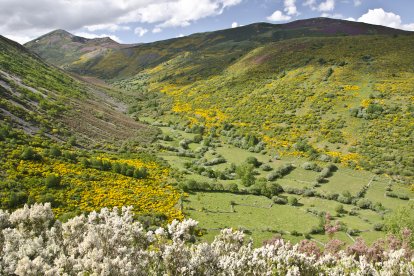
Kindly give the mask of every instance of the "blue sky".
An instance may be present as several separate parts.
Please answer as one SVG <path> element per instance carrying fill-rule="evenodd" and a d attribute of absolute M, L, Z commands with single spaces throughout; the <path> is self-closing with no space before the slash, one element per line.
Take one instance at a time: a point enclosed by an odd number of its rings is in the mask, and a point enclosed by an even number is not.
<path fill-rule="evenodd" d="M 90 38 L 108 36 L 122 43 L 128 43 L 149 42 L 182 36 L 198 32 L 203 32 L 229 28 L 259 22 L 268 22 L 277 24 L 289 22 L 295 20 L 323 16 L 365 22 L 414 31 L 414 0 L 261 0 L 159 0 L 153 1 L 145 0 L 0 0 L 0 34 L 22 43 L 35 38 L 54 29 L 64 29 L 78 35 Z"/>

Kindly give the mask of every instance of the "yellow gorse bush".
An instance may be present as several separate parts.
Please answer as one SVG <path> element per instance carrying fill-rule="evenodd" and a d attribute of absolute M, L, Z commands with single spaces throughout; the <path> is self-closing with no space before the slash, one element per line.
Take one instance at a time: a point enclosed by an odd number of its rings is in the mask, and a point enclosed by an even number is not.
<path fill-rule="evenodd" d="M 162 167 L 155 162 L 147 162 L 137 159 L 120 159 L 112 160 L 110 156 L 102 155 L 96 158 L 110 162 L 116 162 L 122 164 L 127 164 L 136 168 L 146 167 L 148 175 L 144 180 L 126 176 L 110 171 L 103 171 L 92 168 L 85 168 L 79 164 L 73 164 L 50 158 L 45 158 L 41 161 L 21 160 L 16 163 L 4 164 L 8 167 L 7 178 L 16 181 L 33 178 L 42 179 L 53 173 L 61 178 L 60 186 L 56 188 L 49 188 L 41 184 L 30 187 L 30 196 L 36 201 L 42 201 L 42 195 L 51 194 L 57 203 L 53 211 L 59 216 L 67 212 L 77 211 L 88 212 L 106 207 L 110 207 L 132 205 L 136 214 L 164 214 L 170 221 L 183 218 L 181 211 L 175 208 L 181 196 L 180 192 L 167 183 L 170 172 L 168 168 Z"/>

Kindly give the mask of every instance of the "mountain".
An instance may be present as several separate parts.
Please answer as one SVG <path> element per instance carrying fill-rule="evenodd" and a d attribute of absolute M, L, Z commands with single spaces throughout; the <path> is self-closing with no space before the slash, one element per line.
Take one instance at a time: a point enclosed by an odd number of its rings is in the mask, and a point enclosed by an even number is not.
<path fill-rule="evenodd" d="M 74 78 L 61 70 L 47 64 L 38 57 L 30 52 L 24 47 L 4 37 L 0 37 L 0 93 L 1 97 L 0 110 L 0 119 L 8 122 L 15 127 L 22 129 L 29 134 L 35 134 L 42 133 L 47 136 L 59 140 L 67 140 L 70 136 L 75 135 L 79 137 L 79 141 L 85 141 L 84 145 L 90 145 L 104 141 L 111 141 L 115 142 L 120 140 L 141 137 L 138 133 L 142 133 L 142 141 L 151 141 L 154 131 L 149 127 L 139 123 L 130 118 L 123 113 L 124 105 L 108 96 L 106 88 L 88 84 Z M 68 37 L 67 33 L 60 31 L 54 35 L 62 35 L 64 40 Z"/>
<path fill-rule="evenodd" d="M 120 44 L 108 37 L 89 39 L 74 35 L 64 30 L 55 30 L 25 44 L 25 46 L 35 52 L 48 62 L 60 67 L 92 58 L 95 58 L 103 55 L 115 49 L 120 49 L 126 46 L 121 44 Z"/>
<path fill-rule="evenodd" d="M 368 35 L 391 35 L 408 34 L 409 32 L 376 25 L 326 18 L 314 18 L 282 24 L 257 23 L 235 28 L 211 32 L 194 34 L 186 37 L 137 45 L 121 45 L 112 43 L 106 44 L 101 42 L 102 39 L 95 39 L 91 40 L 74 36 L 64 31 L 59 30 L 45 35 L 24 45 L 29 49 L 53 64 L 67 67 L 67 69 L 81 74 L 91 74 L 106 78 L 118 78 L 122 76 L 132 76 L 137 72 L 146 68 L 155 66 L 172 58 L 184 52 L 197 52 L 209 55 L 217 53 L 221 56 L 215 56 L 220 60 L 223 54 L 230 59 L 234 59 L 263 44 L 296 38 L 307 37 L 349 36 Z M 214 60 L 210 66 L 214 67 Z"/>
<path fill-rule="evenodd" d="M 101 78 L 128 94 L 131 113 L 137 111 L 136 115 L 149 114 L 163 121 L 170 121 L 172 116 L 178 116 L 181 124 L 192 127 L 197 126 L 226 135 L 231 143 L 236 143 L 238 138 L 250 133 L 266 144 L 275 153 L 337 160 L 350 167 L 393 175 L 398 179 L 412 179 L 414 169 L 414 153 L 409 149 L 414 147 L 413 131 L 414 51 L 414 35 L 410 32 L 362 23 L 324 18 L 316 18 L 277 25 L 261 23 L 220 31 L 190 35 L 190 36 L 112 50 L 104 55 L 68 65 L 67 69 L 73 72 Z M 143 93 L 149 101 L 134 99 L 134 93 Z"/>

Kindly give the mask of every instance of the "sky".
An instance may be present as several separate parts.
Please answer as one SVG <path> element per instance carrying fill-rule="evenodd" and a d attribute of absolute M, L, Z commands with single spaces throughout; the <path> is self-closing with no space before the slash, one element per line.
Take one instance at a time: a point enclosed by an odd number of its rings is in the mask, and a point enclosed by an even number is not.
<path fill-rule="evenodd" d="M 56 29 L 63 29 L 77 35 L 89 38 L 108 36 L 121 43 L 144 43 L 189 35 L 193 33 L 204 32 L 241 26 L 257 22 L 266 22 L 280 24 L 296 20 L 317 17 L 327 17 L 357 21 L 414 31 L 414 0 L 260 0 L 119 0 L 0 0 L 0 34 L 20 43 L 24 43 Z"/>

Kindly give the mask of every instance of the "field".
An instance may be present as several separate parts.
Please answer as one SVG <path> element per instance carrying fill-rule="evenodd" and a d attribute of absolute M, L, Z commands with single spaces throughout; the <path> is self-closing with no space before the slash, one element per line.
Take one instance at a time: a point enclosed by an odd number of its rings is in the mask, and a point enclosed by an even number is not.
<path fill-rule="evenodd" d="M 310 163 L 306 158 L 292 156 L 276 157 L 269 152 L 256 153 L 228 144 L 225 137 L 216 137 L 205 152 L 191 157 L 180 156 L 179 152 L 171 150 L 180 148 L 180 141 L 186 139 L 192 141 L 196 135 L 174 127 L 163 126 L 161 129 L 164 136 L 170 137 L 169 141 L 158 141 L 162 146 L 170 150 L 162 150 L 158 155 L 165 160 L 175 169 L 181 172 L 179 180 L 183 183 L 193 180 L 199 183 L 209 183 L 213 187 L 225 187 L 214 190 L 209 188 L 198 188 L 188 191 L 188 196 L 183 199 L 182 210 L 185 215 L 199 221 L 199 225 L 204 231 L 203 239 L 210 240 L 222 229 L 229 227 L 243 230 L 253 238 L 255 246 L 259 246 L 262 242 L 275 236 L 281 236 L 285 239 L 295 242 L 307 237 L 322 245 L 329 240 L 328 236 L 314 230 L 321 226 L 322 214 L 329 213 L 332 217 L 332 223 L 340 223 L 342 230 L 334 235 L 349 245 L 358 237 L 363 237 L 369 244 L 386 234 L 375 227 L 383 224 L 385 216 L 397 208 L 408 205 L 414 194 L 407 185 L 396 183 L 389 177 L 377 175 L 361 170 L 354 170 L 339 164 L 334 172 L 321 183 L 315 185 L 319 172 L 303 169 L 304 163 Z M 256 184 L 265 180 L 269 172 L 261 169 L 264 164 L 268 165 L 273 171 L 286 164 L 293 164 L 296 168 L 275 182 L 283 187 L 284 191 L 277 196 L 283 198 L 297 197 L 298 203 L 294 206 L 287 204 L 277 204 L 270 198 L 263 195 L 256 195 L 249 192 L 256 185 L 246 188 L 237 177 L 233 179 L 225 179 L 192 171 L 188 163 L 196 163 L 200 160 L 211 160 L 221 156 L 227 161 L 207 167 L 216 172 L 228 171 L 232 166 L 241 166 L 250 157 L 256 158 L 262 165 L 255 169 Z M 349 194 L 353 198 L 366 186 L 369 186 L 361 198 L 371 201 L 372 208 L 360 207 L 355 202 L 349 204 L 338 202 L 338 196 Z M 198 152 L 203 146 L 203 141 L 189 143 L 186 152 Z M 409 200 L 385 196 L 390 186 L 394 193 L 407 195 Z M 234 183 L 238 188 L 238 192 L 230 192 L 225 188 Z M 313 190 L 316 195 L 307 195 L 296 191 Z M 326 166 L 328 162 L 316 161 L 320 167 Z M 342 206 L 343 210 L 338 214 L 338 206 Z M 379 208 L 373 206 L 380 203 Z"/>

